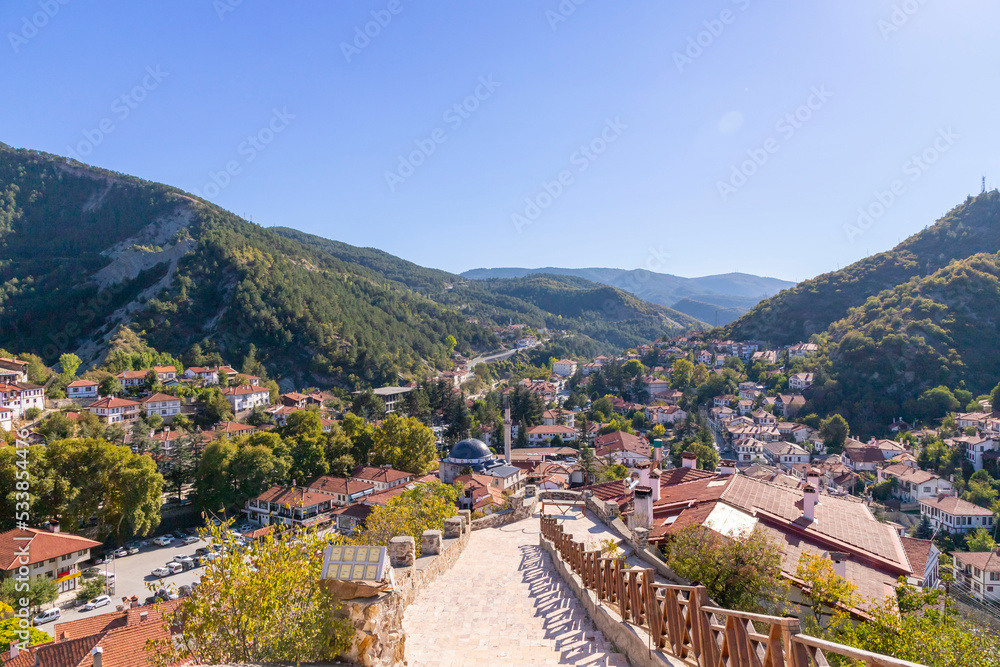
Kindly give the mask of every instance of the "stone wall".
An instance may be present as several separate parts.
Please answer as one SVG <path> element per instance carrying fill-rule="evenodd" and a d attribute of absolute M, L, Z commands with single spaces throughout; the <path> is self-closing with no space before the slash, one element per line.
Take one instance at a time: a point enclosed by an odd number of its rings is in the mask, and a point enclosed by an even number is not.
<path fill-rule="evenodd" d="M 533 497 L 524 497 L 516 496 L 511 498 L 511 503 L 512 507 L 510 509 L 488 515 L 472 521 L 471 528 L 474 531 L 483 529 L 496 527 L 527 518 L 533 515 L 537 502 L 537 498 Z"/>
<path fill-rule="evenodd" d="M 413 561 L 413 566 L 392 567 L 395 583 L 391 591 L 372 597 L 343 601 L 339 615 L 350 619 L 355 628 L 355 637 L 351 650 L 343 656 L 347 660 L 368 667 L 385 667 L 404 663 L 405 645 L 405 634 L 402 628 L 403 613 L 423 588 L 431 584 L 438 576 L 452 567 L 467 545 L 471 533 L 469 522 L 463 519 L 461 536 L 441 538 L 441 554 L 424 554 Z"/>

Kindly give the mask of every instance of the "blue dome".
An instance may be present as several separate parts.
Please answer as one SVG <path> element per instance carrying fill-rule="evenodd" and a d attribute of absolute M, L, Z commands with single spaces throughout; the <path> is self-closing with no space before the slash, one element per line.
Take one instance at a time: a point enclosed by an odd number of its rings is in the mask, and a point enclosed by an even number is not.
<path fill-rule="evenodd" d="M 477 460 L 491 457 L 492 453 L 487 445 L 478 439 L 470 438 L 456 443 L 450 451 L 449 456 L 450 459 L 468 460 Z"/>

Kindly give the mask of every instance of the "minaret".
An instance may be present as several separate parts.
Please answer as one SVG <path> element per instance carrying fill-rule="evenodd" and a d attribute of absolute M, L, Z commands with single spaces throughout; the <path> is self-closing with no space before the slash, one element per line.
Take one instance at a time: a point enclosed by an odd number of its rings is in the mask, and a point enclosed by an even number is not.
<path fill-rule="evenodd" d="M 511 423 L 509 398 L 505 399 L 504 418 L 503 420 L 504 430 L 505 461 L 507 465 L 511 465 Z"/>

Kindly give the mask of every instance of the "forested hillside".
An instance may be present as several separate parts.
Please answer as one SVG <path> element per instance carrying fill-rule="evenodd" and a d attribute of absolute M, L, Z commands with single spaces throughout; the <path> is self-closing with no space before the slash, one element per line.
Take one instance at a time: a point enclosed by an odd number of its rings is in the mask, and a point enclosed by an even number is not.
<path fill-rule="evenodd" d="M 994 190 L 975 197 L 970 197 L 943 217 L 935 224 L 905 240 L 893 249 L 864 259 L 839 271 L 828 273 L 803 282 L 760 303 L 748 313 L 719 332 L 720 337 L 736 339 L 757 339 L 778 345 L 790 344 L 808 339 L 810 335 L 824 331 L 831 323 L 846 316 L 849 309 L 863 305 L 869 297 L 907 282 L 912 278 L 929 275 L 958 259 L 964 259 L 978 253 L 995 253 L 1000 251 L 1000 193 Z"/>
<path fill-rule="evenodd" d="M 465 353 L 495 349 L 500 343 L 488 325 L 513 319 L 538 327 L 565 329 L 591 338 L 601 348 L 625 347 L 700 325 L 693 319 L 640 301 L 620 291 L 584 281 L 473 281 L 416 265 L 373 249 L 362 249 L 284 229 L 267 230 L 171 187 L 81 165 L 61 157 L 0 145 L 0 348 L 36 353 L 52 363 L 64 352 L 76 352 L 88 365 L 100 361 L 119 325 L 129 326 L 161 351 L 180 357 L 194 345 L 219 352 L 237 366 L 253 345 L 272 376 L 293 378 L 298 386 L 311 382 L 356 385 L 397 381 L 397 374 L 419 375 L 435 368 L 450 368 L 451 341 Z"/>

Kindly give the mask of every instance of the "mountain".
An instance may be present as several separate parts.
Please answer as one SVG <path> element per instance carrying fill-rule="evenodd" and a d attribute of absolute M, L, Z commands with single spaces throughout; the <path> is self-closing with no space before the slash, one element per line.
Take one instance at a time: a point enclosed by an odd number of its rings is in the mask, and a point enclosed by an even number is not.
<path fill-rule="evenodd" d="M 554 276 L 510 281 L 472 281 L 448 273 L 420 267 L 377 250 L 358 248 L 285 229 L 267 230 L 178 189 L 34 151 L 16 150 L 0 143 L 0 348 L 19 353 L 35 352 L 51 364 L 64 352 L 76 352 L 88 366 L 102 361 L 114 334 L 126 325 L 159 351 L 190 359 L 216 352 L 239 367 L 246 356 L 263 360 L 270 374 L 299 385 L 396 382 L 399 373 L 414 376 L 451 365 L 450 335 L 464 353 L 494 349 L 500 344 L 490 325 L 516 320 L 533 326 L 567 330 L 585 345 L 608 350 L 702 326 L 691 318 L 601 285 Z"/>
<path fill-rule="evenodd" d="M 853 433 L 881 434 L 895 417 L 927 423 L 944 416 L 946 409 L 965 409 L 972 399 L 991 390 L 1000 379 L 1000 350 L 996 345 L 1000 332 L 1000 197 L 996 190 L 969 198 L 931 226 L 910 237 L 891 250 L 805 282 L 764 301 L 734 323 L 710 333 L 721 338 L 756 339 L 779 345 L 811 339 L 820 344 L 820 353 L 813 359 L 795 362 L 793 369 L 816 372 L 816 383 L 808 396 L 807 410 L 823 415 L 839 411 L 851 423 Z"/>
<path fill-rule="evenodd" d="M 519 278 L 540 273 L 578 277 L 624 290 L 646 301 L 659 304 L 712 324 L 726 324 L 736 319 L 761 300 L 793 285 L 792 282 L 740 273 L 733 273 L 693 278 L 687 278 L 640 269 L 630 270 L 603 268 L 591 268 L 573 269 L 546 267 L 537 269 L 515 268 L 473 269 L 462 273 L 463 277 L 477 279 L 504 278 Z"/>
<path fill-rule="evenodd" d="M 869 297 L 907 282 L 914 277 L 927 276 L 952 262 L 979 253 L 995 253 L 1000 251 L 1000 194 L 995 190 L 976 197 L 970 197 L 931 226 L 908 238 L 891 250 L 864 259 L 838 271 L 825 274 L 799 284 L 757 304 L 749 313 L 724 328 L 719 335 L 727 338 L 763 340 L 777 345 L 791 344 L 809 339 L 812 334 L 822 332 L 834 322 L 847 316 L 849 309 L 863 305 Z"/>

